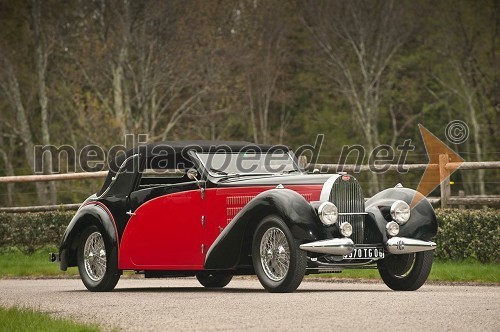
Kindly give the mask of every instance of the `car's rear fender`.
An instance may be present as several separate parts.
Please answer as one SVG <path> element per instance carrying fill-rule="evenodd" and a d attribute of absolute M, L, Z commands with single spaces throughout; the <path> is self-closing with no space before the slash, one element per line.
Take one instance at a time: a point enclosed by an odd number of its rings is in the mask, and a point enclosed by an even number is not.
<path fill-rule="evenodd" d="M 287 189 L 271 189 L 258 195 L 253 199 L 239 212 L 222 232 L 207 252 L 204 267 L 208 269 L 231 269 L 236 267 L 241 261 L 250 255 L 253 235 L 258 224 L 267 216 L 274 215 L 282 219 L 289 228 L 295 238 L 302 243 L 315 241 L 331 237 L 331 231 L 320 222 L 315 210 L 303 196 L 294 191 Z"/>
<path fill-rule="evenodd" d="M 437 221 L 434 210 L 429 201 L 418 192 L 412 189 L 406 188 L 390 188 L 380 192 L 369 199 L 366 203 L 366 211 L 376 222 L 384 237 L 384 244 L 387 240 L 387 236 L 384 230 L 388 221 L 393 220 L 390 216 L 390 209 L 392 204 L 397 200 L 401 200 L 411 205 L 413 198 L 418 196 L 421 200 L 411 210 L 411 214 L 410 218 L 406 224 L 400 226 L 400 231 L 398 236 L 423 240 L 428 241 L 437 234 Z"/>
<path fill-rule="evenodd" d="M 80 236 L 84 229 L 91 225 L 96 225 L 107 237 L 106 241 L 109 241 L 109 245 L 111 246 L 111 250 L 117 253 L 118 247 L 118 237 L 116 227 L 111 214 L 104 205 L 98 202 L 92 202 L 80 208 L 70 222 L 63 236 L 59 250 L 60 258 L 60 269 L 66 271 L 67 267 L 76 266 L 77 264 L 77 248 L 80 238 Z M 117 257 L 117 255 L 113 252 L 109 257 Z"/>

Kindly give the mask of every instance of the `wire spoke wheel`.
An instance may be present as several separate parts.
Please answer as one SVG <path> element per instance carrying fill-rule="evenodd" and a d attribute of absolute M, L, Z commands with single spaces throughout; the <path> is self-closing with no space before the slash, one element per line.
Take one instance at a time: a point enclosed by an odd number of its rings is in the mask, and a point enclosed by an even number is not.
<path fill-rule="evenodd" d="M 280 281 L 287 275 L 290 264 L 290 251 L 285 234 L 278 228 L 274 227 L 267 230 L 264 234 L 260 243 L 260 256 L 263 269 L 266 275 L 273 281 Z"/>
<path fill-rule="evenodd" d="M 255 272 L 259 280 L 265 289 L 271 292 L 277 292 L 282 293 L 295 291 L 300 284 L 305 274 L 307 265 L 307 254 L 303 251 L 299 249 L 299 244 L 286 224 L 280 217 L 272 215 L 265 218 L 258 224 L 254 234 L 252 246 L 252 261 Z"/>
<path fill-rule="evenodd" d="M 106 233 L 93 224 L 85 229 L 84 229 L 80 237 L 77 252 L 77 263 L 81 279 L 86 287 L 91 291 L 110 291 L 116 286 L 121 274 L 117 267 L 117 255 L 116 250 L 113 250 L 109 243 L 109 239 Z"/>
<path fill-rule="evenodd" d="M 101 280 L 104 276 L 106 272 L 106 254 L 104 241 L 101 234 L 98 232 L 94 232 L 90 234 L 85 243 L 84 250 L 84 262 L 85 270 L 89 277 L 93 281 L 97 281 Z"/>

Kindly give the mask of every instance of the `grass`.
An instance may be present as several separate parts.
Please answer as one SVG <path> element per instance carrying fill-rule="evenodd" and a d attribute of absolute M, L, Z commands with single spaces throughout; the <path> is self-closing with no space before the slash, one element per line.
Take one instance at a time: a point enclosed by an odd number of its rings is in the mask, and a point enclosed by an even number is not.
<path fill-rule="evenodd" d="M 56 252 L 56 247 L 48 247 L 37 251 L 32 255 L 26 255 L 18 250 L 14 249 L 3 250 L 0 254 L 0 277 L 64 277 L 78 275 L 78 269 L 74 267 L 69 268 L 67 272 L 60 271 L 58 263 L 51 263 L 48 258 L 50 252 Z M 447 282 L 468 282 L 491 283 L 500 283 L 500 264 L 483 264 L 476 261 L 443 261 L 435 260 L 432 269 L 429 280 Z M 341 273 L 312 275 L 314 277 L 380 279 L 379 275 L 377 270 L 345 270 Z"/>
<path fill-rule="evenodd" d="M 490 264 L 483 264 L 476 261 L 443 261 L 435 260 L 428 280 L 443 282 L 467 282 L 490 283 L 500 283 L 500 264 L 488 263 Z M 352 278 L 375 279 L 381 279 L 377 270 L 345 270 L 341 273 L 324 274 L 313 275 L 313 277 L 330 278 L 328 277 L 339 278 Z"/>
<path fill-rule="evenodd" d="M 39 332 L 48 331 L 59 331 L 63 332 L 82 331 L 101 331 L 97 325 L 89 325 L 76 323 L 66 319 L 53 318 L 46 314 L 29 309 L 11 308 L 6 308 L 0 307 L 0 331 L 7 331 L 11 332 L 24 331 L 35 331 Z"/>
<path fill-rule="evenodd" d="M 57 252 L 56 247 L 47 247 L 37 251 L 31 255 L 27 255 L 14 248 L 4 249 L 0 254 L 0 277 L 30 277 L 35 276 L 39 277 L 46 276 L 50 277 L 59 276 L 64 276 L 77 275 L 79 270 L 75 267 L 68 268 L 68 271 L 60 271 L 58 263 L 51 263 L 49 260 L 49 252 Z"/>

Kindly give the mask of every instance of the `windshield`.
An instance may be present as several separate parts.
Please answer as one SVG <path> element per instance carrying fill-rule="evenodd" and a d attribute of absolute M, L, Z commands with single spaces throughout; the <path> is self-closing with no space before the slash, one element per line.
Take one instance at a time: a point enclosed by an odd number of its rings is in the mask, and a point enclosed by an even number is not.
<path fill-rule="evenodd" d="M 220 153 L 197 153 L 197 155 L 212 176 L 245 175 L 278 174 L 284 174 L 292 172 L 299 172 L 291 155 L 287 152 L 276 150 L 278 151 L 260 152 Z"/>

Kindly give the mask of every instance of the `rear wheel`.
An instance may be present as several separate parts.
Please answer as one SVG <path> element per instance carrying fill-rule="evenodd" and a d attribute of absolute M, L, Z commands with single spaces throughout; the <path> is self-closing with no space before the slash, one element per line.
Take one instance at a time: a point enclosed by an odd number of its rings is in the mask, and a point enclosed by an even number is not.
<path fill-rule="evenodd" d="M 433 251 L 425 251 L 416 253 L 399 255 L 392 255 L 387 257 L 378 263 L 379 273 L 385 284 L 390 288 L 397 291 L 411 291 L 419 289 L 426 281 L 431 271 L 433 259 Z"/>
<path fill-rule="evenodd" d="M 195 275 L 200 284 L 208 288 L 222 288 L 226 286 L 232 279 L 232 275 L 228 274 L 215 274 L 206 272 L 202 272 Z"/>
<path fill-rule="evenodd" d="M 305 274 L 307 263 L 307 254 L 303 251 L 299 249 L 299 244 L 293 237 L 290 231 L 284 222 L 278 217 L 272 216 L 265 219 L 260 223 L 255 231 L 252 248 L 252 258 L 255 271 L 259 280 L 264 288 L 271 292 L 292 292 L 296 290 L 302 281 Z"/>
<path fill-rule="evenodd" d="M 120 277 L 116 266 L 112 266 L 117 260 L 111 258 L 111 247 L 105 235 L 99 230 L 97 226 L 93 225 L 85 229 L 82 233 L 78 247 L 77 255 L 79 272 L 82 280 L 87 289 L 91 291 L 111 291 L 116 285 Z"/>

